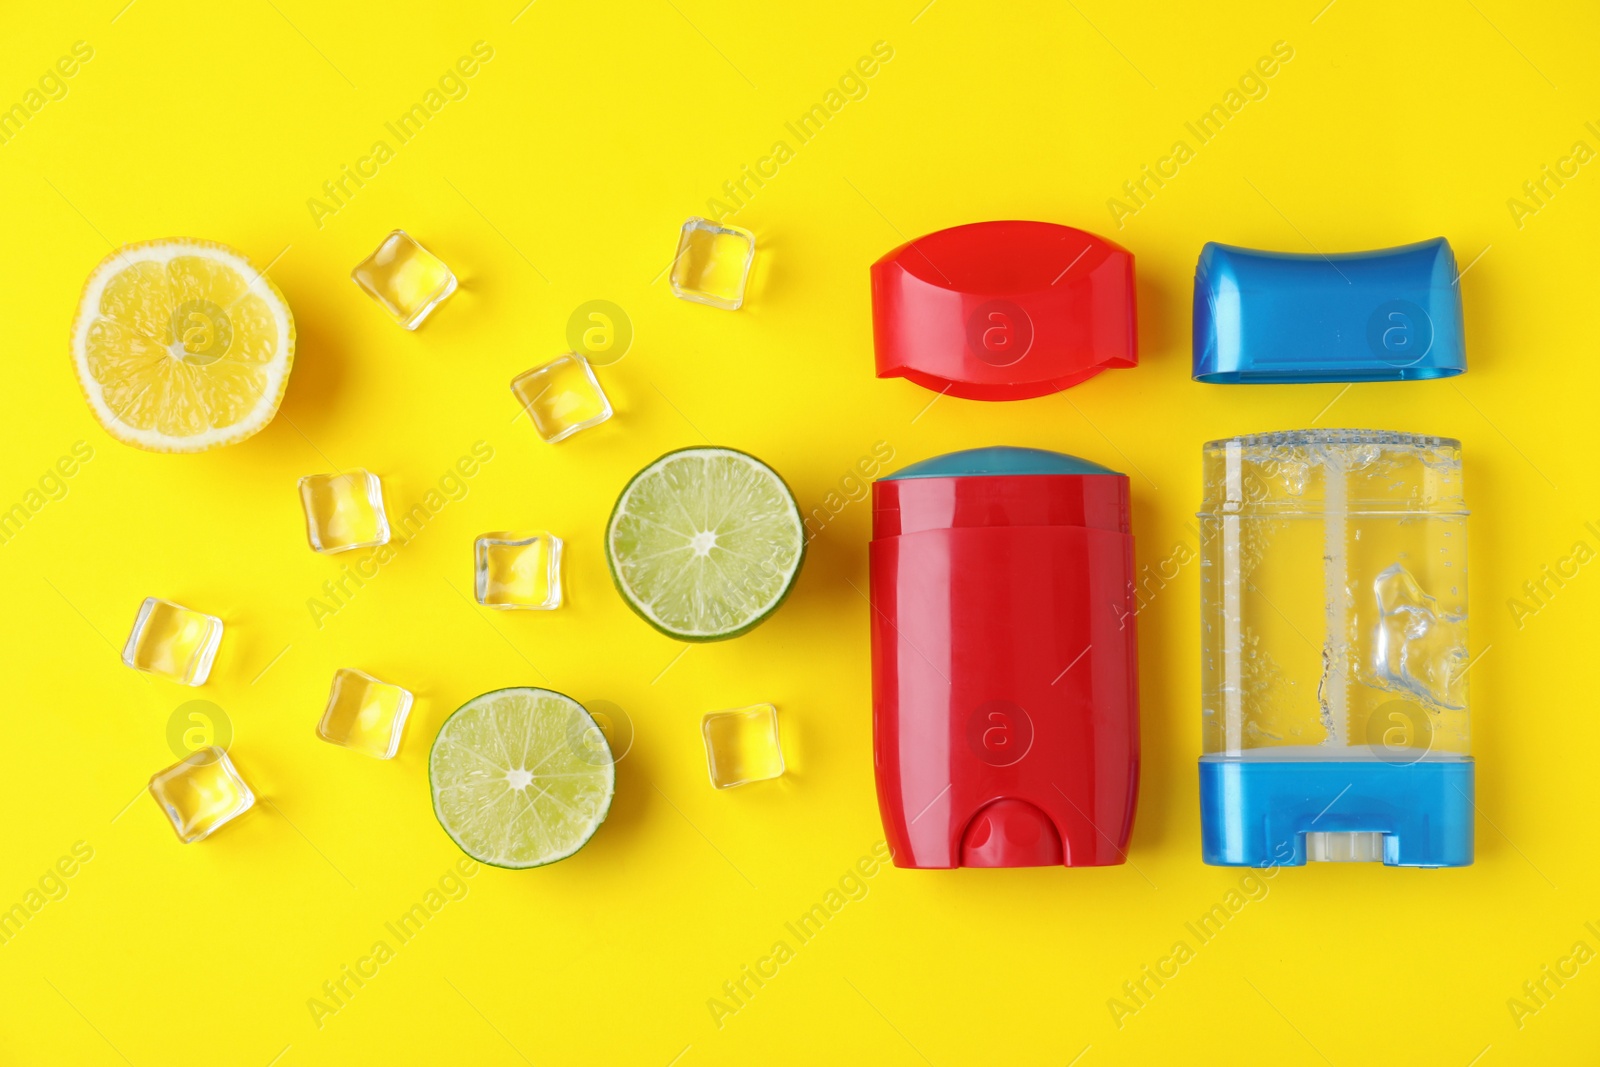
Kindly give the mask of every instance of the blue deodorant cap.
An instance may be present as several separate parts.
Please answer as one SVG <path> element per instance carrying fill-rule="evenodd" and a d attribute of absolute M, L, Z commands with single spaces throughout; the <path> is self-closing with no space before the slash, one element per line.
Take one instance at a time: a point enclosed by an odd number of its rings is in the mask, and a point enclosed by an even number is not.
<path fill-rule="evenodd" d="M 1206 243 L 1199 258 L 1194 283 L 1193 376 L 1197 381 L 1227 384 L 1394 381 L 1451 377 L 1466 370 L 1461 305 L 1455 257 L 1446 239 L 1437 239 L 1388 249 L 1327 255 L 1282 253 Z"/>

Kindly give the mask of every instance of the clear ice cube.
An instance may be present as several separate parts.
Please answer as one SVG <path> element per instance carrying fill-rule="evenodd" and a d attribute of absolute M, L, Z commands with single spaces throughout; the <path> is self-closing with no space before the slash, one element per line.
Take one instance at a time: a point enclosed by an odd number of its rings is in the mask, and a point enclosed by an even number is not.
<path fill-rule="evenodd" d="M 547 443 L 556 443 L 582 430 L 601 424 L 612 416 L 612 408 L 589 363 L 581 354 L 569 353 L 520 375 L 511 382 L 511 390 L 528 413 L 536 431 Z"/>
<path fill-rule="evenodd" d="M 672 290 L 680 298 L 728 310 L 736 310 L 742 305 L 755 247 L 754 234 L 741 228 L 723 225 L 696 216 L 684 223 L 678 248 L 670 273 Z"/>
<path fill-rule="evenodd" d="M 208 679 L 223 630 L 221 619 L 158 598 L 150 597 L 143 601 L 122 653 L 122 663 L 135 669 L 168 677 L 184 685 L 200 686 Z"/>
<path fill-rule="evenodd" d="M 325 553 L 334 553 L 386 544 L 390 538 L 390 529 L 385 511 L 380 478 L 365 470 L 355 469 L 343 473 L 305 476 L 299 481 L 299 489 L 306 519 L 308 541 L 314 550 Z"/>
<path fill-rule="evenodd" d="M 359 670 L 343 668 L 335 672 L 327 706 L 317 729 L 318 736 L 328 742 L 346 747 L 378 759 L 392 759 L 398 751 L 407 717 L 413 703 L 413 694 L 405 688 L 382 681 Z"/>
<path fill-rule="evenodd" d="M 563 603 L 560 568 L 563 543 L 558 536 L 542 532 L 522 535 L 498 533 L 479 536 L 475 544 L 475 593 L 479 603 L 492 608 L 546 610 L 558 608 Z"/>
<path fill-rule="evenodd" d="M 771 704 L 758 704 L 742 708 L 704 715 L 702 725 L 711 782 L 717 788 L 722 789 L 779 777 L 786 771 L 781 747 L 776 708 Z"/>
<path fill-rule="evenodd" d="M 387 311 L 404 329 L 415 330 L 435 308 L 457 290 L 457 279 L 445 263 L 402 230 L 394 230 L 369 257 L 356 266 L 352 272 L 352 280 Z"/>
<path fill-rule="evenodd" d="M 187 844 L 203 840 L 217 829 L 250 809 L 254 805 L 255 795 L 239 774 L 224 750 L 215 746 L 198 750 L 179 762 L 159 772 L 150 779 L 149 791 L 171 823 L 180 841 Z"/>

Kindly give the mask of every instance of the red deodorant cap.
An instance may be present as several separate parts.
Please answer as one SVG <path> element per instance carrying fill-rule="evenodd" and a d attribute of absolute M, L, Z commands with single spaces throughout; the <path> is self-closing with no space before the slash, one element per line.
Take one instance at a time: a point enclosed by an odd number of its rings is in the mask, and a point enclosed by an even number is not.
<path fill-rule="evenodd" d="M 990 221 L 957 226 L 920 237 L 890 252 L 871 267 L 876 367 L 878 377 L 902 376 L 933 391 L 976 400 L 1017 400 L 1046 395 L 1082 382 L 1108 367 L 1129 368 L 1138 364 L 1133 255 L 1118 245 L 1076 228 L 1035 221 Z"/>

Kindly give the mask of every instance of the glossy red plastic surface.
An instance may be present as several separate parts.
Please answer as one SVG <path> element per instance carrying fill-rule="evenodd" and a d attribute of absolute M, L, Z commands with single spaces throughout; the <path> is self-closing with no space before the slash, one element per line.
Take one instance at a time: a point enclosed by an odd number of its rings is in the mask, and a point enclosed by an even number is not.
<path fill-rule="evenodd" d="M 902 376 L 930 389 L 974 400 L 1018 400 L 1069 388 L 1109 367 L 1131 367 L 1137 365 L 1134 256 L 1114 243 L 1079 229 L 1035 221 L 995 221 L 963 225 L 926 235 L 891 251 L 871 267 L 877 375 L 881 377 Z"/>
<path fill-rule="evenodd" d="M 874 485 L 874 539 L 870 547 L 876 783 L 887 840 L 897 866 L 926 868 L 1121 864 L 1136 809 L 1139 747 L 1132 546 L 1125 475 L 982 475 L 878 481 Z"/>

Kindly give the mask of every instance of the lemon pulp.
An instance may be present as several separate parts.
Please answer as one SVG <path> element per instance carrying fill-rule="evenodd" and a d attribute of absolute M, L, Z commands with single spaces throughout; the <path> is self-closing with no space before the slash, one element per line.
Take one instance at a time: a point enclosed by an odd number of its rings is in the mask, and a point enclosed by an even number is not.
<path fill-rule="evenodd" d="M 86 286 L 73 336 L 73 355 L 81 384 L 99 421 L 114 437 L 139 447 L 162 451 L 196 451 L 243 439 L 265 426 L 277 411 L 292 360 L 294 335 L 292 319 L 280 294 L 242 255 L 218 244 L 196 241 L 158 241 L 121 248 L 98 267 Z"/>

